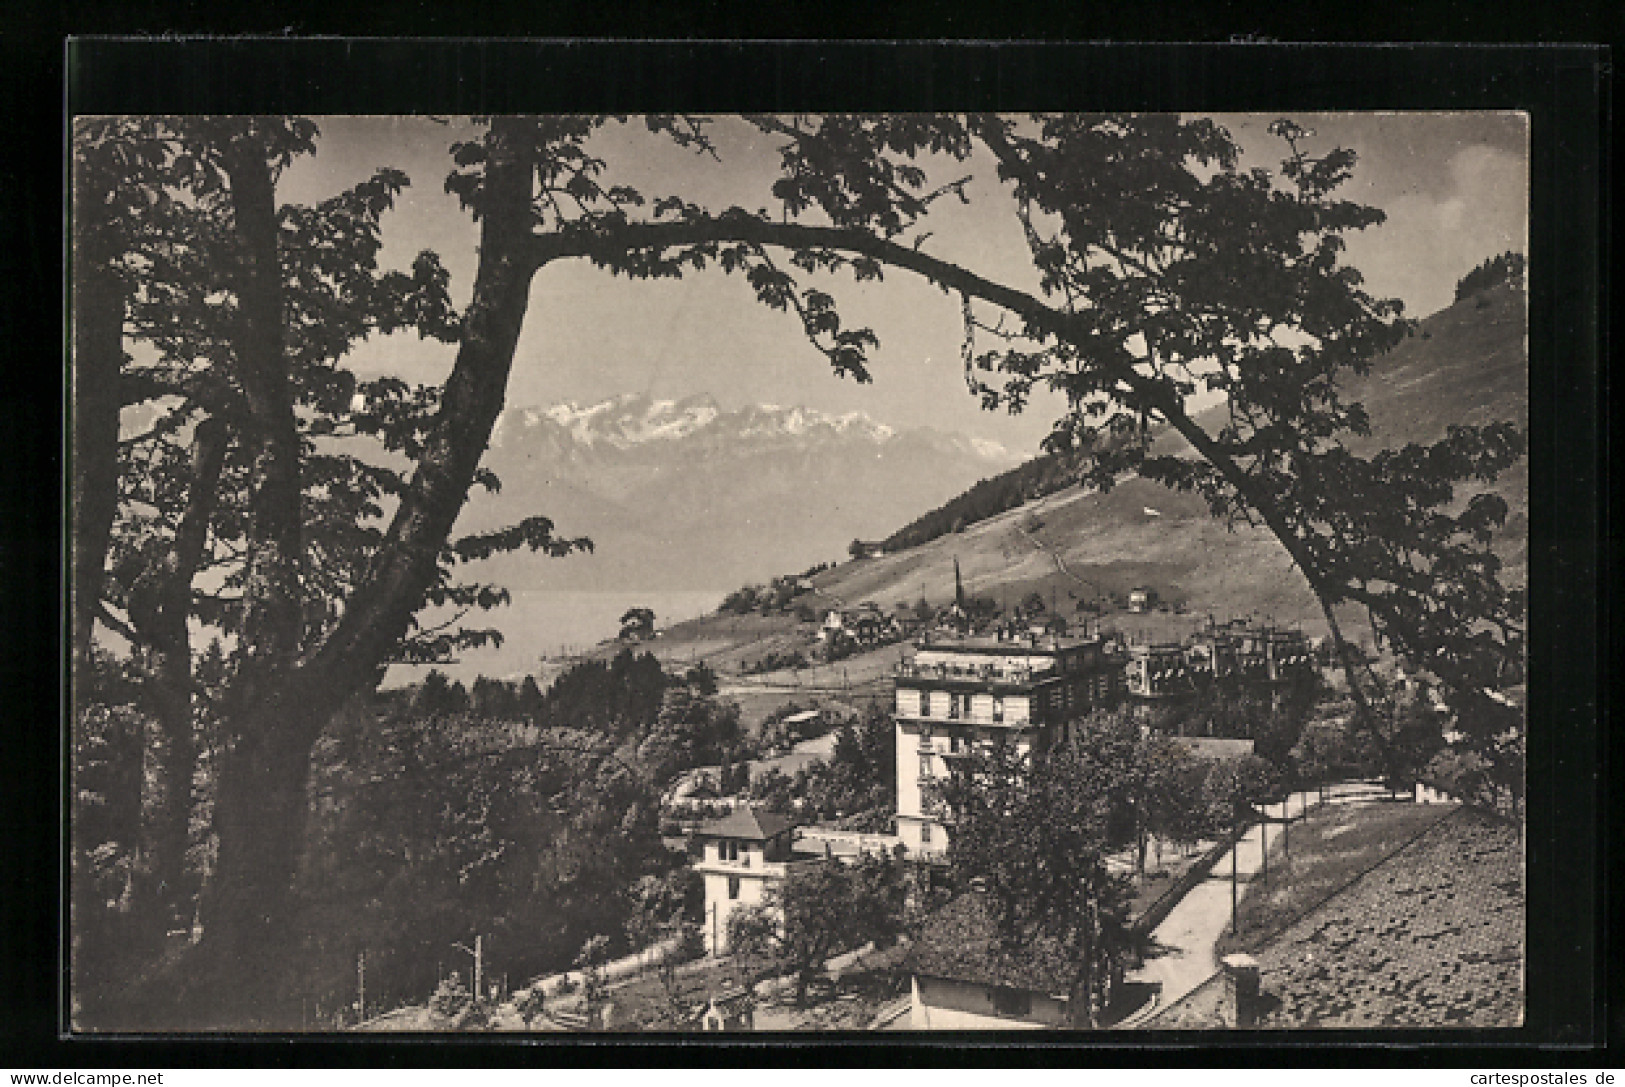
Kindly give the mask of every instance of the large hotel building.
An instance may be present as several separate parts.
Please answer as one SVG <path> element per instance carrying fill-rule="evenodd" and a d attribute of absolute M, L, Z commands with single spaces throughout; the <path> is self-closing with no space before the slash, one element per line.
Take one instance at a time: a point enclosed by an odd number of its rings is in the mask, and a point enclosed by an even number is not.
<path fill-rule="evenodd" d="M 925 859 L 946 851 L 948 826 L 924 787 L 948 774 L 948 761 L 1001 734 L 1023 750 L 1066 735 L 1067 725 L 1094 709 L 1119 699 L 1124 665 L 1100 639 L 1027 634 L 967 638 L 941 644 L 923 643 L 912 660 L 897 666 L 895 707 L 898 801 L 897 832 L 910 855 Z"/>

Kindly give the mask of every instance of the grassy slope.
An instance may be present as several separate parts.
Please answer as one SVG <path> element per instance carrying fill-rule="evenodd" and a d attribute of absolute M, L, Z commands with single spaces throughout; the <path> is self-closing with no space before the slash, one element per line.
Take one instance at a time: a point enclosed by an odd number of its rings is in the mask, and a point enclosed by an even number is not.
<path fill-rule="evenodd" d="M 1284 847 L 1279 835 L 1271 844 L 1268 881 L 1257 875 L 1249 882 L 1238 907 L 1237 933 L 1222 936 L 1216 948 L 1215 958 L 1236 952 L 1258 953 L 1290 922 L 1307 912 L 1453 812 L 1455 808 L 1379 802 L 1370 804 L 1334 805 L 1310 812 L 1306 820 L 1291 827 Z"/>
<path fill-rule="evenodd" d="M 1317 606 L 1272 536 L 1243 528 L 1231 533 L 1210 517 L 1202 501 L 1135 478 L 1102 495 L 1070 489 L 902 553 L 846 564 L 814 579 L 823 591 L 851 600 L 872 599 L 885 605 L 922 595 L 939 604 L 952 596 L 954 557 L 958 557 L 968 590 L 1013 601 L 1036 589 L 1070 612 L 1073 600 L 1126 591 L 1136 584 L 1151 584 L 1168 600 L 1222 616 L 1255 612 L 1321 629 Z M 1368 377 L 1349 380 L 1349 396 L 1365 404 L 1374 424 L 1372 437 L 1357 444 L 1360 452 L 1443 437 L 1448 424 L 1526 419 L 1527 378 L 1523 292 L 1499 287 L 1426 318 L 1415 335 L 1378 363 Z M 1527 529 L 1527 469 L 1522 464 L 1496 486 L 1513 507 L 1503 551 L 1512 581 L 1521 580 Z M 1071 574 L 1064 574 L 1035 541 L 1061 557 Z M 1152 621 L 1125 616 L 1127 627 Z M 1170 453 L 1183 443 L 1175 438 L 1166 445 Z"/>

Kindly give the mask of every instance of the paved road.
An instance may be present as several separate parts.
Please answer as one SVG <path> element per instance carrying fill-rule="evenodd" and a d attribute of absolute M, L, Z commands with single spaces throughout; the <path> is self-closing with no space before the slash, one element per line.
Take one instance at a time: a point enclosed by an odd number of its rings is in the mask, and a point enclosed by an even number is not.
<path fill-rule="evenodd" d="M 1153 932 L 1154 949 L 1141 968 L 1130 973 L 1126 980 L 1161 986 L 1154 1007 L 1166 1007 L 1196 988 L 1219 967 L 1214 958 L 1215 945 L 1231 922 L 1232 857 L 1236 857 L 1235 874 L 1238 881 L 1237 897 L 1245 893 L 1245 886 L 1261 869 L 1264 846 L 1274 842 L 1282 829 L 1278 824 L 1259 824 L 1251 828 L 1241 839 L 1236 850 L 1226 852 L 1214 865 L 1208 877 L 1191 889 Z M 1327 803 L 1352 803 L 1375 799 L 1387 795 L 1380 788 L 1357 783 L 1332 786 L 1327 793 Z M 1306 807 L 1313 807 L 1319 800 L 1318 792 L 1295 793 L 1280 804 L 1263 809 L 1277 819 L 1288 813 L 1296 820 Z M 1153 1009 L 1147 1008 L 1125 1020 L 1124 1026 L 1132 1026 Z"/>
<path fill-rule="evenodd" d="M 1261 836 L 1268 830 L 1268 842 L 1273 843 L 1280 827 L 1260 823 L 1243 836 L 1236 851 L 1225 853 L 1205 880 L 1193 887 L 1153 932 L 1154 949 L 1141 968 L 1129 974 L 1128 981 L 1160 985 L 1157 1006 L 1164 1006 L 1181 998 L 1212 974 L 1216 967 L 1213 956 L 1214 946 L 1231 921 L 1232 856 L 1237 856 L 1236 873 L 1241 885 L 1237 893 L 1245 893 L 1245 884 L 1261 866 Z"/>

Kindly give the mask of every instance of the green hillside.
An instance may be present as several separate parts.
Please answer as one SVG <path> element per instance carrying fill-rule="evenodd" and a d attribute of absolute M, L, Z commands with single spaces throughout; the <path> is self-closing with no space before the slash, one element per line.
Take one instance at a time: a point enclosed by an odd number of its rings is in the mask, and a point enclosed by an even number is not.
<path fill-rule="evenodd" d="M 1195 615 L 1262 614 L 1320 631 L 1324 626 L 1317 605 L 1274 538 L 1264 531 L 1229 530 L 1211 518 L 1201 499 L 1134 478 L 1101 495 L 1073 486 L 914 548 L 842 565 L 814 579 L 822 593 L 849 601 L 872 600 L 885 606 L 923 596 L 935 604 L 952 598 L 954 558 L 958 558 L 968 591 L 1014 602 L 1035 589 L 1067 612 L 1090 600 L 1109 605 L 1136 584 L 1155 587 L 1164 600 Z M 1450 424 L 1527 418 L 1527 365 L 1523 290 L 1504 284 L 1466 298 L 1420 322 L 1415 334 L 1376 364 L 1368 376 L 1348 380 L 1349 394 L 1365 404 L 1373 423 L 1372 437 L 1359 443 L 1360 452 L 1441 438 Z M 1511 581 L 1522 581 L 1527 530 L 1527 466 L 1522 465 L 1495 486 L 1514 510 L 1500 545 Z M 1117 624 L 1128 629 L 1153 627 L 1158 617 L 1122 616 Z M 1184 441 L 1172 435 L 1159 442 L 1161 452 L 1178 452 Z"/>

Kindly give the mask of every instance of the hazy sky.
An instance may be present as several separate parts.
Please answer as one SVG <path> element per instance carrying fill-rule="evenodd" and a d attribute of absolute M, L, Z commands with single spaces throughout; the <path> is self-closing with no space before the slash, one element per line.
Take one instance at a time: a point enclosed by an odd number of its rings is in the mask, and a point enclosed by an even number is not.
<path fill-rule="evenodd" d="M 761 401 L 841 412 L 859 410 L 893 426 L 931 425 L 1032 451 L 1061 407 L 1036 398 L 1022 418 L 984 412 L 965 388 L 960 359 L 961 326 L 958 300 L 903 272 L 890 272 L 882 284 L 854 285 L 848 276 L 818 284 L 836 296 L 845 323 L 873 327 L 882 345 L 872 356 L 873 385 L 833 377 L 824 358 L 806 343 L 794 318 L 758 305 L 744 279 L 712 270 L 678 280 L 628 282 L 575 261 L 553 264 L 537 275 L 508 393 L 509 406 L 590 403 L 625 391 L 672 398 L 708 391 L 727 409 Z M 1264 131 L 1270 120 L 1285 115 L 1314 132 L 1305 149 L 1354 148 L 1360 163 L 1342 195 L 1384 209 L 1388 222 L 1350 239 L 1346 259 L 1361 270 L 1372 293 L 1400 298 L 1411 316 L 1425 316 L 1450 303 L 1456 279 L 1488 256 L 1527 246 L 1527 125 L 1522 115 L 1485 113 L 1329 114 L 1216 115 L 1244 149 L 1247 164 L 1277 165 L 1282 144 Z M 476 259 L 477 228 L 443 187 L 450 143 L 478 131 L 466 123 L 414 118 L 322 117 L 318 155 L 296 163 L 281 180 L 280 199 L 307 203 L 349 186 L 385 164 L 404 170 L 414 182 L 384 221 L 384 265 L 404 267 L 420 249 L 434 249 L 451 272 L 454 301 L 467 303 Z M 736 120 L 719 119 L 714 131 L 722 162 L 675 148 L 636 123 L 606 128 L 593 147 L 608 162 L 607 181 L 632 185 L 648 197 L 674 193 L 707 207 L 776 208 L 768 190 L 778 167 L 772 142 Z M 987 159 L 932 172 L 934 180 L 973 174 L 968 208 L 946 199 L 929 216 L 926 250 L 1027 290 L 1037 286 L 1024 242 Z M 412 380 L 441 381 L 451 365 L 454 349 L 406 335 L 377 338 L 358 349 L 351 362 L 364 373 L 392 372 Z"/>

